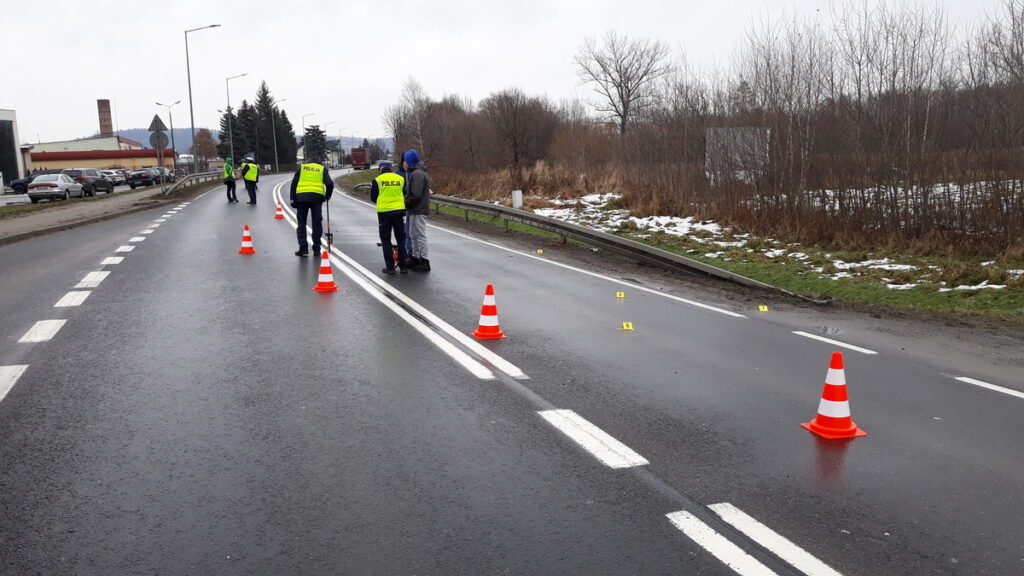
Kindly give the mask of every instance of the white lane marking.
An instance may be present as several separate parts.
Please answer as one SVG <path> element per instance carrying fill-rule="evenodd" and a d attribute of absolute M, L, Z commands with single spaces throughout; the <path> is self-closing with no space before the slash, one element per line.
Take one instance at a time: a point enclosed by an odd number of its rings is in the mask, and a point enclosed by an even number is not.
<path fill-rule="evenodd" d="M 872 355 L 878 352 L 871 350 L 860 347 L 835 340 L 816 335 L 801 331 L 794 331 L 793 334 L 817 340 L 866 354 Z"/>
<path fill-rule="evenodd" d="M 76 307 L 81 305 L 91 293 L 88 291 L 70 291 L 60 299 L 53 307 Z"/>
<path fill-rule="evenodd" d="M 432 224 L 427 225 L 432 228 L 460 237 L 499 249 L 565 269 L 614 283 L 690 305 L 736 318 L 747 318 L 744 315 L 692 300 L 669 294 L 653 289 L 579 268 L 526 253 L 454 231 Z M 367 206 L 374 206 L 366 202 L 342 194 L 342 197 Z"/>
<path fill-rule="evenodd" d="M 449 349 L 456 352 L 475 364 L 480 364 L 454 346 L 384 295 L 381 290 L 401 300 L 404 304 L 464 346 L 485 359 L 498 369 L 516 379 L 528 379 L 527 375 L 519 368 L 473 340 L 373 274 L 343 253 L 336 247 L 332 246 L 332 260 L 340 271 L 358 284 L 375 298 L 382 302 L 397 313 L 401 309 L 400 316 L 405 319 L 429 339 L 451 355 Z M 291 217 L 287 220 L 293 228 L 297 228 L 294 212 L 289 208 L 283 208 Z M 275 199 L 281 201 L 280 192 L 283 182 L 274 188 Z M 489 375 L 488 379 L 494 378 L 493 373 L 484 367 Z M 373 289 L 368 282 L 375 284 L 378 289 Z M 342 267 L 341 261 L 348 265 Z M 308 225 L 307 233 L 311 232 Z"/>
<path fill-rule="evenodd" d="M 696 543 L 705 549 L 741 576 L 777 576 L 776 573 L 690 513 L 685 511 L 677 511 L 666 515 L 669 521 Z"/>
<path fill-rule="evenodd" d="M 10 365 L 8 366 L 0 366 L 0 400 L 1 402 L 9 391 L 28 367 L 28 365 Z"/>
<path fill-rule="evenodd" d="M 150 224 L 150 228 L 155 229 L 160 227 L 160 224 L 158 223 L 152 223 L 154 224 Z"/>
<path fill-rule="evenodd" d="M 134 237 L 130 237 L 129 242 L 141 242 L 146 240 L 146 236 L 138 236 Z"/>
<path fill-rule="evenodd" d="M 1007 388 L 968 377 L 955 377 L 956 380 L 1009 395 L 1024 399 L 1024 392 L 1019 391 Z"/>
<path fill-rule="evenodd" d="M 539 411 L 539 415 L 607 466 L 615 469 L 649 465 L 649 461 L 616 439 L 571 410 L 560 409 Z"/>
<path fill-rule="evenodd" d="M 168 220 L 165 218 L 159 218 L 155 220 L 154 219 L 154 223 L 161 224 L 159 223 L 164 223 Z"/>
<path fill-rule="evenodd" d="M 155 232 L 155 229 L 151 228 L 150 228 L 140 231 L 140 234 L 144 234 L 147 235 L 151 234 Z"/>
<path fill-rule="evenodd" d="M 808 576 L 843 576 L 839 573 L 806 551 L 736 507 L 729 503 L 710 504 L 709 508 L 725 521 L 782 559 Z"/>
<path fill-rule="evenodd" d="M 87 274 L 74 288 L 95 288 L 111 273 L 108 271 L 95 271 Z"/>
<path fill-rule="evenodd" d="M 20 343 L 46 342 L 53 338 L 65 323 L 66 319 L 58 320 L 46 320 L 37 322 L 17 341 Z"/>
<path fill-rule="evenodd" d="M 101 265 L 115 265 L 124 261 L 124 257 L 106 257 L 101 263 Z"/>
<path fill-rule="evenodd" d="M 131 245 L 123 245 L 116 249 L 115 252 L 130 252 L 134 250 L 135 246 Z"/>

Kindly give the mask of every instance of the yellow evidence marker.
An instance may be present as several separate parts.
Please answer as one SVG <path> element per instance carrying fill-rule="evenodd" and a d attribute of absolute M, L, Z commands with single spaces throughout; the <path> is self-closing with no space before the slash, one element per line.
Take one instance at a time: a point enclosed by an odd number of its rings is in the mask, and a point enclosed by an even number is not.
<path fill-rule="evenodd" d="M 765 312 L 769 311 L 768 306 L 766 305 L 759 305 L 758 309 L 759 309 L 760 312 Z"/>
<path fill-rule="evenodd" d="M 634 331 L 633 323 L 631 322 L 623 322 L 622 324 L 622 328 L 620 329 L 627 331 Z"/>
<path fill-rule="evenodd" d="M 538 249 L 537 252 L 539 254 L 543 254 L 543 249 Z"/>
<path fill-rule="evenodd" d="M 625 293 L 623 292 L 616 292 L 616 298 L 619 299 L 624 299 L 625 297 Z"/>

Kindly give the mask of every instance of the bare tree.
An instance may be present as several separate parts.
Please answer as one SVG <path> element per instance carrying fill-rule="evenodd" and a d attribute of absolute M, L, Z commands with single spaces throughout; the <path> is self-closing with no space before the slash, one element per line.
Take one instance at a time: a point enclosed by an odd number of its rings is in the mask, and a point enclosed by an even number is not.
<path fill-rule="evenodd" d="M 608 31 L 599 42 L 593 38 L 588 38 L 574 59 L 583 83 L 594 83 L 603 101 L 594 107 L 617 124 L 620 134 L 625 134 L 630 122 L 656 102 L 656 81 L 671 70 L 668 62 L 669 48 L 664 42 L 645 39 L 634 39 Z"/>

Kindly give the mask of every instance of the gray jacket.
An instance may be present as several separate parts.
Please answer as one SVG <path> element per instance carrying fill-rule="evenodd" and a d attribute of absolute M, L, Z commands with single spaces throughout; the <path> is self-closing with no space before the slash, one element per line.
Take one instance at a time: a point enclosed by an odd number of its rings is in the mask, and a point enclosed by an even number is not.
<path fill-rule="evenodd" d="M 429 192 L 430 186 L 425 164 L 421 161 L 410 171 L 405 176 L 405 186 L 403 192 L 405 199 L 406 209 L 408 214 L 422 215 L 429 215 Z"/>

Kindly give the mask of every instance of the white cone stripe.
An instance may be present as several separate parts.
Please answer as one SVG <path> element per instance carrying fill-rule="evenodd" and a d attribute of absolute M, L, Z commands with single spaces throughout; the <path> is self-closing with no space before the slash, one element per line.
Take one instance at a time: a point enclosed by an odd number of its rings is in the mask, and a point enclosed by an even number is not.
<path fill-rule="evenodd" d="M 842 369 L 835 369 L 829 368 L 825 381 L 826 384 L 841 386 L 846 386 L 845 371 Z"/>
<path fill-rule="evenodd" d="M 479 326 L 499 326 L 498 317 L 496 316 L 492 316 L 480 315 Z"/>
<path fill-rule="evenodd" d="M 851 414 L 848 401 L 833 401 L 822 399 L 821 398 L 818 409 L 818 414 L 824 416 L 836 418 L 843 418 L 850 417 Z"/>
<path fill-rule="evenodd" d="M 692 514 L 686 511 L 677 511 L 666 515 L 670 522 L 696 543 L 709 552 L 738 574 L 742 576 L 777 576 L 776 573 Z"/>
<path fill-rule="evenodd" d="M 494 295 L 484 295 L 483 305 L 496 305 L 496 303 Z"/>
<path fill-rule="evenodd" d="M 318 278 L 318 282 L 333 282 L 333 275 L 331 274 L 320 274 Z"/>

